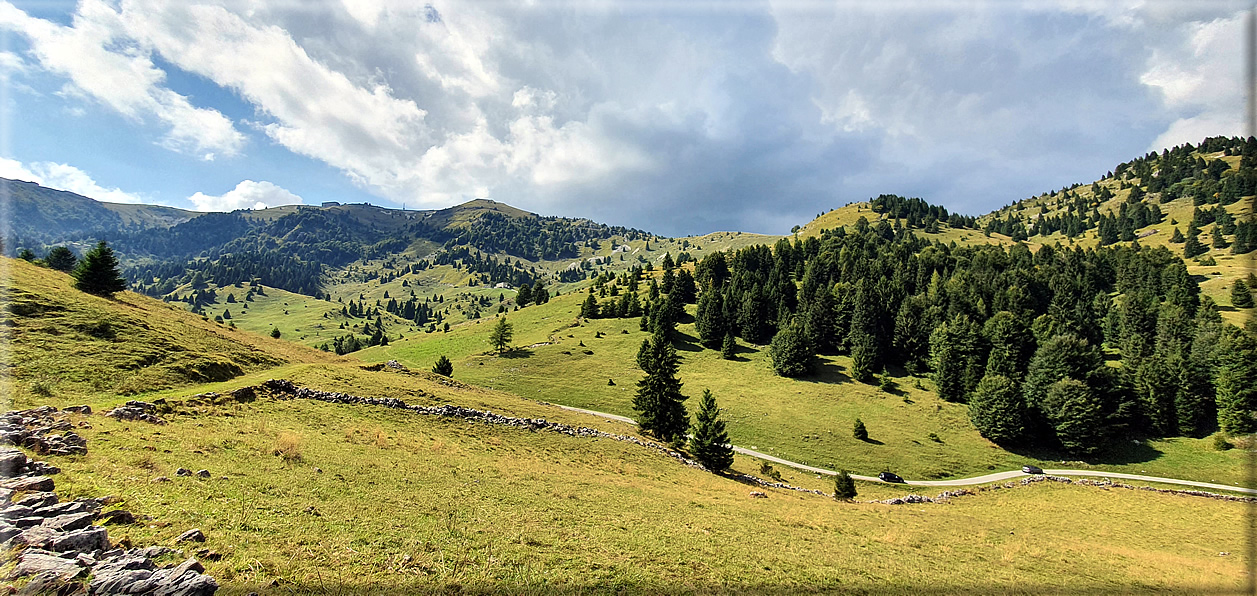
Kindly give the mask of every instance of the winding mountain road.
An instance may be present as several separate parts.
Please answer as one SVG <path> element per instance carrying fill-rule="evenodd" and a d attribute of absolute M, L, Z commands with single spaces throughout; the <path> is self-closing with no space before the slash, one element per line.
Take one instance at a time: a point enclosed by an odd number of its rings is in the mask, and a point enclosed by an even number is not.
<path fill-rule="evenodd" d="M 1082 476 L 1141 481 L 1233 492 L 1257 496 L 1257 489 L 1186 480 L 1103 471 L 1087 470 L 1045 469 L 1044 474 L 1058 476 Z M 1019 470 L 1014 470 L 967 478 L 930 481 L 906 480 L 905 484 L 913 486 L 930 486 L 947 487 L 976 485 L 1012 479 L 1029 475 Z M 735 452 L 793 468 L 818 474 L 837 475 L 835 471 L 803 464 L 738 446 L 732 446 Z M 590 410 L 557 404 L 551 404 L 565 410 L 579 412 L 629 424 L 636 425 L 635 421 L 627 417 Z M 851 474 L 853 479 L 870 482 L 884 482 L 876 477 Z"/>

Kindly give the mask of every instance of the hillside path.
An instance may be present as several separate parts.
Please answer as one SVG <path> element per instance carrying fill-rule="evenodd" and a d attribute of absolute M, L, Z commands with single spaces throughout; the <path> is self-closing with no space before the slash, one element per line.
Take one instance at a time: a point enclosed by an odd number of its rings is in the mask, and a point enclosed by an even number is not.
<path fill-rule="evenodd" d="M 1257 489 L 1178 479 L 1092 470 L 1044 469 L 1045 474 L 1059 476 L 1083 476 L 1151 482 L 1257 495 Z M 906 480 L 906 485 L 919 486 L 937 486 L 946 487 L 975 485 L 1006 480 L 1029 475 L 1019 470 L 1012 470 L 967 478 L 931 481 L 915 480 Z M 734 445 L 735 452 L 793 468 L 818 474 L 837 475 L 835 471 L 786 460 L 775 456 Z M 635 425 L 635 421 L 627 417 L 590 410 L 557 404 L 550 404 L 566 410 L 584 413 L 608 419 Z M 884 482 L 876 477 L 851 474 L 854 479 L 871 482 Z"/>

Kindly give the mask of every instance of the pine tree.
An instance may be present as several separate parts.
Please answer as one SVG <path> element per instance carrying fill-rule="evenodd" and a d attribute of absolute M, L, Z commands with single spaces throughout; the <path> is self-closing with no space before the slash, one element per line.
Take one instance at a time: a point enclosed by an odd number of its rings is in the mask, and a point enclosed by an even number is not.
<path fill-rule="evenodd" d="M 865 424 L 858 417 L 853 424 L 853 437 L 858 440 L 863 441 L 869 441 L 869 436 Z"/>
<path fill-rule="evenodd" d="M 270 335 L 272 338 L 279 339 L 282 335 L 279 329 L 277 328 L 272 328 Z"/>
<path fill-rule="evenodd" d="M 799 377 L 805 375 L 812 369 L 813 354 L 803 334 L 801 326 L 796 317 L 774 336 L 769 347 L 769 353 L 773 370 L 777 375 L 785 377 Z"/>
<path fill-rule="evenodd" d="M 998 444 L 1007 446 L 1015 443 L 1025 437 L 1027 426 L 1025 406 L 1018 387 L 1008 377 L 997 374 L 988 374 L 981 381 L 969 400 L 969 418 L 982 436 Z"/>
<path fill-rule="evenodd" d="M 724 316 L 724 301 L 723 296 L 720 292 L 713 290 L 704 291 L 698 302 L 695 320 L 695 324 L 701 344 L 706 347 L 714 349 L 718 348 L 729 331 L 729 326 Z"/>
<path fill-rule="evenodd" d="M 1200 243 L 1198 237 L 1200 232 L 1194 221 L 1189 226 L 1184 246 L 1183 253 L 1184 258 L 1191 258 L 1209 251 L 1204 245 Z"/>
<path fill-rule="evenodd" d="M 726 360 L 734 360 L 736 357 L 736 340 L 732 332 L 727 332 L 721 345 L 721 357 Z"/>
<path fill-rule="evenodd" d="M 532 289 L 529 284 L 524 283 L 518 288 L 515 300 L 517 305 L 521 307 L 527 306 L 532 299 Z"/>
<path fill-rule="evenodd" d="M 1232 305 L 1236 308 L 1254 308 L 1254 301 L 1251 290 L 1246 282 L 1241 279 L 1237 279 L 1232 288 L 1231 295 Z"/>
<path fill-rule="evenodd" d="M 1257 432 L 1257 341 L 1250 335 L 1234 327 L 1227 327 L 1221 348 L 1216 380 L 1218 423 L 1222 430 L 1233 435 Z"/>
<path fill-rule="evenodd" d="M 834 340 L 836 335 L 835 320 L 835 303 L 832 293 L 826 288 L 820 288 L 816 297 L 812 299 L 808 305 L 804 315 L 803 331 L 808 342 L 816 353 L 823 354 L 832 354 L 836 348 Z"/>
<path fill-rule="evenodd" d="M 72 273 L 75 280 L 75 288 L 85 292 L 110 298 L 114 293 L 126 290 L 127 285 L 118 272 L 118 262 L 114 254 L 105 241 L 100 241 L 96 247 L 86 253 Z"/>
<path fill-rule="evenodd" d="M 853 499 L 857 496 L 857 492 L 854 481 L 847 470 L 840 470 L 835 477 L 835 482 L 834 499 L 839 500 L 849 500 Z"/>
<path fill-rule="evenodd" d="M 436 374 L 448 377 L 452 376 L 453 368 L 453 364 L 445 355 L 441 355 L 436 361 L 431 371 Z"/>
<path fill-rule="evenodd" d="M 688 427 L 688 414 L 683 403 L 686 398 L 681 392 L 682 383 L 676 377 L 679 366 L 679 360 L 675 350 L 666 336 L 656 334 L 644 341 L 637 355 L 638 366 L 645 372 L 645 376 L 637 383 L 638 389 L 633 401 L 633 409 L 639 413 L 637 421 L 640 428 L 667 442 L 683 438 Z"/>
<path fill-rule="evenodd" d="M 1185 242 L 1185 238 L 1181 230 L 1177 227 L 1175 227 L 1172 235 L 1169 242 L 1177 244 Z"/>
<path fill-rule="evenodd" d="M 672 288 L 672 292 L 677 294 L 678 301 L 683 304 L 692 304 L 696 301 L 697 290 L 694 278 L 688 270 L 681 268 L 677 274 Z"/>
<path fill-rule="evenodd" d="M 510 345 L 513 335 L 513 327 L 503 315 L 498 321 L 490 333 L 489 340 L 490 344 L 501 354 Z"/>
<path fill-rule="evenodd" d="M 723 421 L 719 419 L 720 411 L 710 390 L 704 390 L 697 413 L 693 436 L 690 440 L 689 447 L 696 460 L 712 471 L 721 471 L 731 466 L 733 462 L 733 451 Z"/>
<path fill-rule="evenodd" d="M 1057 439 L 1066 450 L 1071 453 L 1085 455 L 1094 453 L 1104 444 L 1105 436 L 1104 421 L 1100 403 L 1089 387 L 1081 381 L 1066 377 L 1049 386 L 1043 405 L 1044 410 L 1055 431 Z"/>
<path fill-rule="evenodd" d="M 583 318 L 589 320 L 598 318 L 599 314 L 599 307 L 596 298 L 593 293 L 589 293 L 581 308 L 580 315 Z"/>
<path fill-rule="evenodd" d="M 65 272 L 69 272 L 73 271 L 78 259 L 66 246 L 57 246 L 50 249 L 45 259 L 45 264 L 52 269 Z"/>

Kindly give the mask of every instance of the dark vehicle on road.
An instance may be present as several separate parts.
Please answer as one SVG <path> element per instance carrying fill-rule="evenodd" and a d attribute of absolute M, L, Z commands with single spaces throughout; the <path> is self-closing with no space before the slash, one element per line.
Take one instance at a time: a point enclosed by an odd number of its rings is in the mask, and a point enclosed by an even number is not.
<path fill-rule="evenodd" d="M 888 471 L 883 472 L 879 473 L 878 477 L 881 481 L 885 482 L 896 483 L 905 483 L 905 481 L 898 475 Z"/>
<path fill-rule="evenodd" d="M 1036 466 L 1032 465 L 1025 465 L 1022 469 L 1023 472 L 1027 474 L 1042 474 L 1044 473 L 1042 469 Z"/>

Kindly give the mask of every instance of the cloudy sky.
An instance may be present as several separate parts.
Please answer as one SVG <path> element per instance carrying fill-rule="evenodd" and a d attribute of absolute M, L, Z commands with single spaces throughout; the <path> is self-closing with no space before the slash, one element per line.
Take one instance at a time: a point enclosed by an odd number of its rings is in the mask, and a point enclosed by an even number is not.
<path fill-rule="evenodd" d="M 484 196 L 548 215 L 582 216 L 677 236 L 729 229 L 780 234 L 826 210 L 885 192 L 919 197 L 976 215 L 1038 192 L 1096 179 L 1121 161 L 1175 144 L 1243 132 L 1242 39 L 1244 2 L 1223 1 L 757 2 L 473 2 L 242 0 L 88 0 L 65 2 L 0 1 L 0 174 L 111 201 L 158 203 L 203 211 L 334 200 L 433 209 Z"/>

